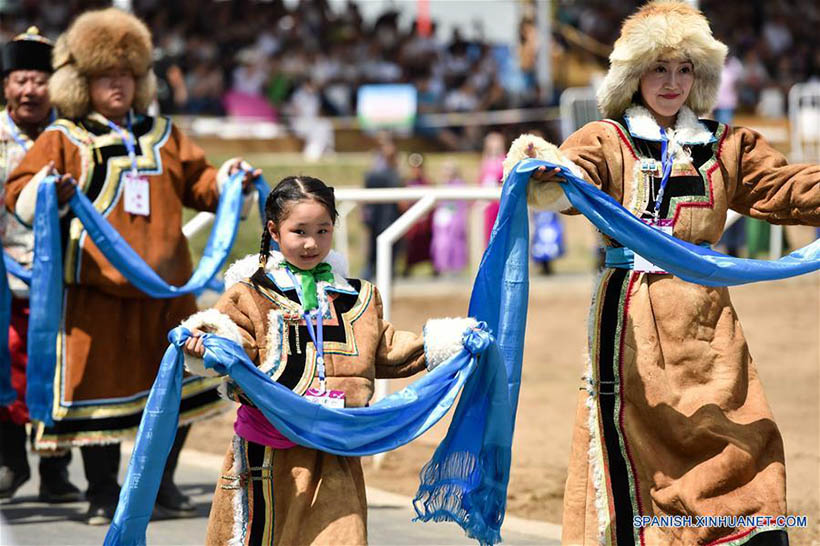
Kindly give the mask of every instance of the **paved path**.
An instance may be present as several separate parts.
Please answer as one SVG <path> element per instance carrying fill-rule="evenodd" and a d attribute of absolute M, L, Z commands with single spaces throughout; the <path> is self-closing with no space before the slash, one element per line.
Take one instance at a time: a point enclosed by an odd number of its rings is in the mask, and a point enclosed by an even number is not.
<path fill-rule="evenodd" d="M 87 505 L 83 503 L 52 505 L 38 503 L 36 499 L 39 479 L 36 475 L 36 458 L 31 458 L 30 462 L 35 475 L 20 489 L 12 502 L 0 506 L 0 546 L 72 546 L 101 545 L 107 528 L 88 526 L 81 520 Z M 371 546 L 443 546 L 476 545 L 475 541 L 466 538 L 460 528 L 451 523 L 411 523 L 414 514 L 408 498 L 373 489 L 368 489 L 369 510 L 368 514 L 369 540 Z M 149 525 L 147 536 L 149 546 L 182 546 L 203 544 L 211 498 L 216 477 L 216 470 L 221 466 L 221 457 L 187 450 L 182 455 L 177 475 L 180 488 L 195 501 L 198 511 L 197 517 L 192 519 L 155 521 Z M 507 518 L 503 532 L 504 544 L 512 546 L 558 546 L 559 528 L 554 525 L 511 518 Z M 75 484 L 85 486 L 79 451 L 75 449 L 70 473 Z M 128 458 L 125 447 L 123 451 L 123 477 Z"/>

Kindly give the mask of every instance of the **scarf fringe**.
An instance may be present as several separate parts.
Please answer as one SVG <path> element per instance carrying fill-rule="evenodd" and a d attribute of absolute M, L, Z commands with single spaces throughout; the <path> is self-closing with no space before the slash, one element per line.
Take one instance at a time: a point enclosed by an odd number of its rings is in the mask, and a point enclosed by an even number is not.
<path fill-rule="evenodd" d="M 439 460 L 438 451 L 420 472 L 420 486 L 413 502 L 417 515 L 413 521 L 456 522 L 464 531 L 467 536 L 476 540 L 483 546 L 491 546 L 501 542 L 500 528 L 503 521 L 506 503 L 506 470 L 511 462 L 509 449 L 495 448 L 482 455 L 481 461 L 471 452 L 453 452 L 443 460 Z"/>

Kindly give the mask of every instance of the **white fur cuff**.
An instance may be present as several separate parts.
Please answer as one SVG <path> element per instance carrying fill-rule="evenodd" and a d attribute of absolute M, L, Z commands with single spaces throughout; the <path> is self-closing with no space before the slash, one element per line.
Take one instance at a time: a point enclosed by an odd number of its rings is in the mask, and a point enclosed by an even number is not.
<path fill-rule="evenodd" d="M 15 213 L 20 220 L 27 226 L 32 226 L 35 215 L 36 204 L 38 188 L 46 177 L 48 170 L 48 165 L 35 174 L 22 190 L 18 198 L 15 208 Z"/>
<path fill-rule="evenodd" d="M 583 178 L 581 169 L 565 156 L 556 146 L 537 136 L 529 134 L 524 134 L 517 138 L 512 144 L 504 162 L 504 174 L 505 180 L 509 173 L 518 162 L 526 158 L 540 159 L 569 168 L 575 175 Z M 530 181 L 527 191 L 528 203 L 535 208 L 546 210 L 559 211 L 570 209 L 571 205 L 559 184 L 554 182 L 538 182 Z"/>
<path fill-rule="evenodd" d="M 530 181 L 527 188 L 527 201 L 529 205 L 536 209 L 560 212 L 571 208 L 572 206 L 565 194 L 561 185 L 555 182 L 538 182 Z"/>
<path fill-rule="evenodd" d="M 191 330 L 196 329 L 221 336 L 231 340 L 241 345 L 243 340 L 238 326 L 226 315 L 214 309 L 210 309 L 193 314 L 180 325 Z M 184 353 L 184 363 L 186 371 L 194 375 L 215 377 L 220 375 L 213 370 L 205 368 L 203 359 Z"/>
<path fill-rule="evenodd" d="M 476 327 L 478 323 L 476 319 L 470 317 L 466 318 L 453 318 L 429 319 L 423 328 L 426 362 L 428 372 L 433 369 L 460 351 L 463 347 L 463 336 L 468 329 Z"/>
<path fill-rule="evenodd" d="M 225 161 L 221 166 L 217 172 L 216 178 L 217 186 L 219 193 L 221 194 L 224 186 L 227 182 L 230 177 L 229 172 L 232 166 L 236 163 L 239 158 L 235 157 Z"/>

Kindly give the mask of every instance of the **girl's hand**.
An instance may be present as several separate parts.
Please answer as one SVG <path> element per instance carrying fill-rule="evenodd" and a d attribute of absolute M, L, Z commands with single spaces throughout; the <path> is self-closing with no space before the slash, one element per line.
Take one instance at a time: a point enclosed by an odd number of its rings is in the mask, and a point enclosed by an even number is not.
<path fill-rule="evenodd" d="M 187 354 L 200 358 L 204 356 L 205 350 L 202 339 L 203 332 L 197 329 L 192 329 L 192 335 L 185 343 L 182 350 Z"/>
<path fill-rule="evenodd" d="M 253 180 L 262 174 L 262 169 L 253 169 L 240 157 L 235 160 L 229 168 L 228 174 L 231 176 L 243 168 L 249 169 L 246 172 L 242 183 L 243 191 L 248 191 Z"/>

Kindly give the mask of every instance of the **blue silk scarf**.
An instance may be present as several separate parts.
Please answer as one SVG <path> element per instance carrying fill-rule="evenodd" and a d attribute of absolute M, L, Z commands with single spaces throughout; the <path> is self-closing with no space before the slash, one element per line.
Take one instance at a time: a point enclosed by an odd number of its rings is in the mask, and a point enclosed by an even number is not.
<path fill-rule="evenodd" d="M 54 180 L 51 176 L 38 187 L 35 223 L 35 248 L 30 297 L 31 312 L 28 335 L 27 393 L 26 398 L 31 418 L 52 425 L 53 384 L 55 373 L 57 339 L 63 307 L 63 263 L 57 200 Z M 223 188 L 212 230 L 200 262 L 187 283 L 182 287 L 171 286 L 152 270 L 121 236 L 96 210 L 84 193 L 77 191 L 69 202 L 69 206 L 82 223 L 89 237 L 114 267 L 118 270 L 135 286 L 153 298 L 171 298 L 190 293 L 196 293 L 214 284 L 214 277 L 225 263 L 236 236 L 243 197 L 241 181 L 245 173 L 241 171 L 231 177 Z M 253 182 L 259 197 L 261 212 L 269 189 L 263 178 L 259 177 Z"/>
<path fill-rule="evenodd" d="M 331 453 L 348 456 L 366 455 L 391 450 L 413 440 L 441 419 L 453 404 L 465 383 L 478 386 L 469 393 L 465 387 L 458 406 L 490 406 L 487 400 L 494 400 L 493 417 L 480 423 L 454 417 L 450 430 L 474 445 L 473 436 L 491 436 L 511 432 L 510 409 L 507 399 L 503 365 L 486 330 L 471 330 L 465 333 L 463 350 L 406 388 L 389 396 L 370 407 L 333 409 L 310 402 L 267 377 L 248 358 L 243 348 L 234 342 L 211 334 L 203 335 L 205 367 L 230 376 L 279 431 L 296 443 Z M 105 539 L 105 545 L 145 545 L 145 530 L 150 519 L 165 462 L 177 430 L 183 365 L 182 347 L 191 333 L 181 326 L 169 333 L 171 343 L 166 352 L 146 406 L 114 519 Z M 478 512 L 486 510 L 484 505 L 476 503 L 470 510 Z M 509 453 L 500 465 L 509 468 Z M 495 496 L 505 497 L 505 491 L 494 491 Z"/>
<path fill-rule="evenodd" d="M 561 168 L 562 186 L 571 204 L 592 222 L 597 229 L 665 270 L 689 282 L 711 286 L 729 286 L 761 281 L 782 279 L 820 270 L 820 239 L 779 259 L 771 261 L 730 257 L 705 247 L 683 241 L 646 225 L 609 196 L 570 172 L 568 168 L 541 160 L 527 159 L 518 163 L 508 177 L 506 184 L 525 184 L 533 171 L 541 166 Z"/>
<path fill-rule="evenodd" d="M 11 314 L 11 303 L 12 295 L 8 284 L 7 273 L 15 276 L 27 284 L 31 283 L 31 272 L 22 266 L 3 250 L 3 259 L 0 263 L 0 406 L 5 406 L 14 402 L 17 398 L 16 392 L 13 388 L 11 382 L 11 360 L 8 342 L 8 336 Z"/>

